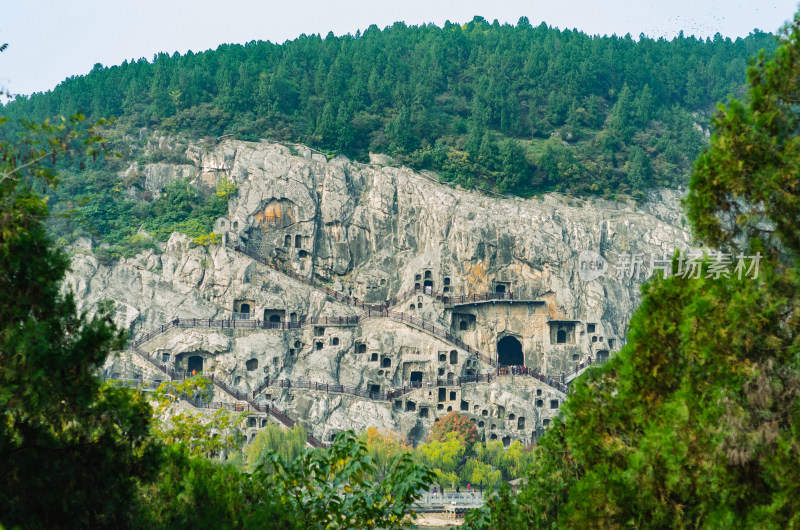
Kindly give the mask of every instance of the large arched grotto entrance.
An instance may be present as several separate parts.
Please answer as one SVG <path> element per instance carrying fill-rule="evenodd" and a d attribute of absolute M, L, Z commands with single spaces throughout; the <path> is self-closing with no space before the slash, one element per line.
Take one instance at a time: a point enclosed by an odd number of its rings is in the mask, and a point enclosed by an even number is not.
<path fill-rule="evenodd" d="M 203 357 L 195 355 L 188 358 L 187 369 L 190 373 L 195 371 L 199 373 L 203 371 Z"/>
<path fill-rule="evenodd" d="M 497 345 L 498 361 L 500 365 L 507 366 L 519 366 L 524 365 L 524 357 L 521 343 L 514 336 L 507 336 L 498 341 Z"/>

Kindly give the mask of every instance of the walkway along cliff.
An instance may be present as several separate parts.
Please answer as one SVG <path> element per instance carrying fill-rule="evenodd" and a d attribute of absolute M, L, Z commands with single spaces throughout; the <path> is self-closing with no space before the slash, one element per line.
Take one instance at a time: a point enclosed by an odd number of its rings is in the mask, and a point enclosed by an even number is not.
<path fill-rule="evenodd" d="M 96 260 L 88 240 L 73 249 L 73 269 L 67 281 L 83 310 L 106 298 L 116 304 L 118 322 L 131 331 L 133 350 L 121 352 L 102 369 L 107 377 L 149 379 L 198 370 L 213 378 L 221 392 L 244 397 L 251 406 L 273 406 L 305 426 L 320 442 L 342 430 L 375 427 L 402 433 L 414 441 L 423 440 L 434 420 L 452 410 L 462 411 L 491 439 L 530 442 L 544 431 L 565 398 L 566 383 L 588 362 L 602 362 L 619 350 L 652 260 L 689 247 L 690 237 L 683 227 L 677 191 L 655 191 L 641 204 L 598 200 L 584 201 L 551 194 L 526 200 L 487 196 L 438 184 L 435 176 L 388 165 L 355 163 L 343 158 L 328 159 L 304 147 L 228 140 L 206 147 L 167 136 L 146 141 L 180 153 L 192 164 L 149 164 L 139 168 L 146 191 L 156 193 L 171 180 L 189 175 L 193 185 L 212 187 L 224 179 L 239 187 L 226 215 L 215 223 L 222 242 L 205 247 L 176 232 L 159 252 L 149 251 L 109 265 Z M 587 277 L 580 262 L 586 254 L 606 265 L 599 275 Z"/>

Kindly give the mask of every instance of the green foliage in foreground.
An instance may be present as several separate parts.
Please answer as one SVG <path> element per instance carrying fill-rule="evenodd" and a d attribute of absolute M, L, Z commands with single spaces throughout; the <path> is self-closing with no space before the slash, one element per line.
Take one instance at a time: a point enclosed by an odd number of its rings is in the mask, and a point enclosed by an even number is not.
<path fill-rule="evenodd" d="M 84 134 L 77 131 L 82 116 L 60 124 L 26 125 L 26 134 L 15 143 L 0 141 L 0 287 L 4 302 L 0 306 L 0 477 L 0 526 L 29 529 L 84 528 L 397 528 L 408 524 L 411 505 L 432 478 L 432 472 L 403 455 L 391 461 L 382 482 L 371 481 L 376 469 L 366 447 L 351 433 L 341 433 L 328 450 L 305 450 L 290 461 L 268 451 L 251 475 L 234 466 L 195 455 L 209 456 L 238 447 L 238 415 L 216 416 L 207 421 L 191 414 L 178 415 L 152 426 L 153 410 L 143 393 L 100 383 L 95 374 L 111 351 L 125 347 L 125 333 L 114 327 L 110 305 L 101 305 L 93 319 L 77 312 L 72 294 L 61 291 L 69 260 L 46 234 L 47 206 L 38 189 L 56 185 L 52 159 L 73 150 L 91 153 L 100 139 L 90 129 Z M 170 395 L 204 396 L 208 389 L 207 381 L 198 378 L 181 383 L 165 383 L 153 397 L 162 413 L 172 406 Z"/>
<path fill-rule="evenodd" d="M 501 441 L 473 442 L 475 428 L 464 414 L 456 412 L 436 422 L 429 441 L 414 448 L 409 445 L 405 439 L 395 433 L 384 433 L 373 427 L 364 431 L 360 437 L 376 465 L 377 475 L 373 478 L 380 480 L 385 474 L 393 458 L 406 453 L 416 461 L 432 470 L 436 477 L 431 487 L 436 485 L 440 488 L 471 485 L 475 487 L 494 488 L 504 480 L 512 480 L 523 476 L 531 464 L 533 454 L 529 447 L 524 447 L 521 442 L 515 441 L 506 449 Z"/>
<path fill-rule="evenodd" d="M 27 125 L 25 135 L 14 142 L 0 141 L 0 317 L 0 477 L 0 523 L 27 528 L 94 527 L 126 527 L 132 524 L 130 505 L 138 480 L 149 480 L 158 464 L 158 447 L 151 440 L 149 426 L 152 411 L 147 402 L 126 389 L 102 388 L 94 373 L 111 350 L 123 347 L 125 334 L 113 325 L 110 305 L 101 305 L 93 318 L 77 313 L 72 293 L 62 293 L 62 282 L 69 263 L 63 252 L 53 246 L 45 231 L 46 203 L 34 188 L 54 183 L 55 177 L 50 160 L 73 150 L 79 157 L 98 143 L 91 129 L 85 135 L 77 132 L 83 118 L 79 116 L 59 124 Z"/>
<path fill-rule="evenodd" d="M 627 346 L 606 366 L 586 373 L 563 408 L 563 424 L 557 421 L 537 448 L 528 486 L 517 496 L 498 496 L 490 508 L 472 515 L 468 528 L 642 527 L 655 528 L 794 528 L 800 525 L 800 225 L 800 119 L 795 98 L 800 89 L 800 14 L 786 30 L 780 47 L 772 57 L 762 56 L 749 72 L 750 96 L 748 104 L 734 101 L 719 110 L 711 146 L 696 162 L 687 203 L 689 217 L 700 242 L 734 256 L 762 254 L 758 278 L 673 277 L 656 279 L 643 287 L 643 303 L 631 322 Z"/>
<path fill-rule="evenodd" d="M 321 451 L 306 451 L 293 461 L 286 461 L 274 453 L 267 453 L 267 459 L 254 471 L 254 480 L 270 485 L 269 489 L 299 520 L 304 528 L 401 528 L 408 523 L 407 516 L 415 517 L 409 508 L 433 480 L 433 473 L 423 466 L 417 465 L 409 454 L 401 454 L 392 460 L 384 477 L 379 481 L 372 480 L 376 470 L 365 444 L 354 436 L 352 432 L 338 433 L 331 447 Z"/>
<path fill-rule="evenodd" d="M 407 526 L 414 515 L 409 508 L 431 480 L 431 472 L 414 463 L 407 454 L 394 459 L 383 481 L 373 481 L 374 464 L 365 447 L 351 432 L 339 433 L 330 447 L 323 450 L 304 449 L 292 459 L 285 459 L 275 452 L 266 451 L 252 473 L 247 473 L 232 465 L 189 456 L 179 445 L 171 448 L 156 480 L 140 487 L 138 498 L 142 518 L 137 525 L 142 528 L 247 528 L 394 529 Z"/>
<path fill-rule="evenodd" d="M 247 413 L 230 413 L 222 408 L 213 413 L 198 411 L 177 400 L 185 397 L 200 403 L 210 401 L 213 391 L 213 382 L 199 375 L 182 381 L 164 381 L 151 398 L 155 402 L 154 419 L 152 426 L 154 435 L 168 445 L 182 444 L 191 455 L 212 458 L 221 455 L 232 456 L 238 454 L 245 441 L 241 428 L 246 420 Z M 175 410 L 182 405 L 182 410 Z"/>
<path fill-rule="evenodd" d="M 298 424 L 288 431 L 275 423 L 270 423 L 259 431 L 254 440 L 245 446 L 244 450 L 248 469 L 252 470 L 266 462 L 266 457 L 269 452 L 273 452 L 285 461 L 289 462 L 294 461 L 307 447 L 307 433 L 303 427 Z"/>

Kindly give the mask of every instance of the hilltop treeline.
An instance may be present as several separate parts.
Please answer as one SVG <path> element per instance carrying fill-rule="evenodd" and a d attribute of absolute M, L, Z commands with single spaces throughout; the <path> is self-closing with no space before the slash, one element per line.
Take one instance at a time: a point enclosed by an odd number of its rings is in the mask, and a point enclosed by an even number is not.
<path fill-rule="evenodd" d="M 143 59 L 113 67 L 96 66 L 88 75 L 67 79 L 53 91 L 17 99 L 2 110 L 4 115 L 38 120 L 82 110 L 92 117 L 119 117 L 121 126 L 158 128 L 200 137 L 233 134 L 242 139 L 264 138 L 303 143 L 363 160 L 369 152 L 389 153 L 410 166 L 437 170 L 445 179 L 524 195 L 544 189 L 612 194 L 683 182 L 704 140 L 698 126 L 706 123 L 715 103 L 731 94 L 741 95 L 748 58 L 776 45 L 772 35 L 758 32 L 746 38 L 702 40 L 681 35 L 672 40 L 623 37 L 593 37 L 580 32 L 532 25 L 524 17 L 515 25 L 501 25 L 477 17 L 467 24 L 408 26 L 399 22 L 383 30 L 373 26 L 354 35 L 303 36 L 280 45 L 264 42 L 220 46 L 212 52 L 156 55 L 152 62 Z"/>

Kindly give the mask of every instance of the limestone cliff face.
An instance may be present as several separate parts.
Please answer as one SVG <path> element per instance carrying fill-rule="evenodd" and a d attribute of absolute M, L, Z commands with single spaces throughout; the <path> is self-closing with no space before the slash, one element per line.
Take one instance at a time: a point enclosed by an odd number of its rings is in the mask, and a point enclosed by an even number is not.
<path fill-rule="evenodd" d="M 69 283 L 85 309 L 105 298 L 116 301 L 119 321 L 137 336 L 173 318 L 226 318 L 245 309 L 254 318 L 287 322 L 327 316 L 356 316 L 361 311 L 332 298 L 313 286 L 274 270 L 281 269 L 326 285 L 366 303 L 381 303 L 417 287 L 419 291 L 398 301 L 393 309 L 446 329 L 482 354 L 512 364 L 524 364 L 554 376 L 571 370 L 588 356 L 605 358 L 619 349 L 651 259 L 688 247 L 691 237 L 683 227 L 679 192 L 664 190 L 653 193 L 643 205 L 548 195 L 527 200 L 487 196 L 438 184 L 435 176 L 380 164 L 366 165 L 339 158 L 329 160 L 305 147 L 227 140 L 207 150 L 190 144 L 184 156 L 196 164 L 146 166 L 147 189 L 155 194 L 173 178 L 193 178 L 198 186 L 213 185 L 225 177 L 239 186 L 227 217 L 217 220 L 215 230 L 223 235 L 223 245 L 191 248 L 188 239 L 175 233 L 161 253 L 148 252 L 106 268 L 86 249 L 75 251 Z M 464 350 L 412 326 L 386 319 L 372 319 L 348 326 L 306 326 L 290 330 L 229 330 L 175 329 L 142 346 L 184 370 L 191 355 L 203 359 L 204 367 L 245 391 L 255 388 L 265 377 L 336 383 L 364 389 L 386 389 L 412 379 L 432 380 L 490 371 L 491 367 Z M 498 438 L 529 440 L 556 412 L 563 395 L 530 379 L 518 379 L 455 389 L 416 391 L 395 403 L 380 404 L 350 396 L 272 389 L 266 393 L 322 436 L 344 429 L 373 425 L 399 430 L 418 440 L 438 414 L 461 409 Z M 107 366 L 109 373 L 127 374 L 149 370 L 126 354 Z M 585 273 L 584 251 L 609 264 L 605 273 L 594 279 Z M 483 301 L 465 297 L 492 292 L 514 293 L 514 300 Z M 244 254 L 242 250 L 273 265 L 267 266 Z"/>

